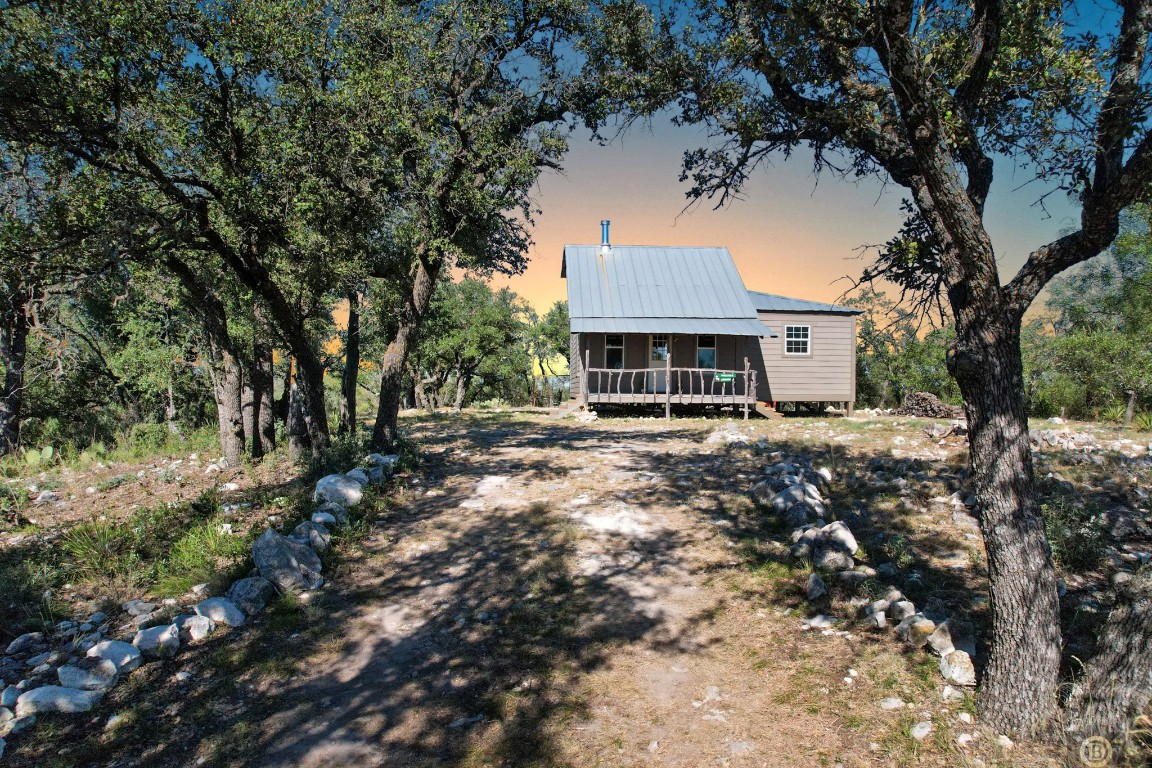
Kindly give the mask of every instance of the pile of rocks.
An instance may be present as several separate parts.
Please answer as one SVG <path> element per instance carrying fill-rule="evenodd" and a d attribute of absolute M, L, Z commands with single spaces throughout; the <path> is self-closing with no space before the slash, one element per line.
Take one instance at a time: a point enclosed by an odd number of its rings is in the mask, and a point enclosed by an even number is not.
<path fill-rule="evenodd" d="M 855 560 L 859 547 L 855 536 L 844 520 L 827 521 L 831 516 L 823 495 L 830 487 L 834 478 L 827 467 L 814 468 L 803 456 L 782 460 L 781 454 L 775 454 L 776 463 L 765 470 L 766 478 L 754 484 L 749 492 L 754 503 L 792 529 L 789 553 L 794 560 L 810 563 L 813 569 L 805 586 L 806 596 L 811 603 L 824 603 L 831 589 L 825 579 L 830 576 L 834 584 L 852 595 L 869 579 L 892 579 L 900 571 L 888 562 L 876 569 Z M 972 662 L 975 652 L 974 632 L 970 623 L 948 618 L 935 611 L 922 612 L 894 586 L 889 586 L 879 599 L 852 598 L 851 604 L 855 605 L 866 627 L 876 630 L 894 629 L 895 636 L 915 648 L 928 647 L 940 656 L 940 673 L 949 683 L 965 686 L 975 685 L 975 673 Z M 805 623 L 805 628 L 830 630 L 832 618 L 822 615 Z"/>
<path fill-rule="evenodd" d="M 934 394 L 923 392 L 915 392 L 908 395 L 901 406 L 895 410 L 895 415 L 925 418 L 956 419 L 963 419 L 965 415 L 962 407 L 948 405 L 939 400 Z"/>
<path fill-rule="evenodd" d="M 1053 448 L 1064 450 L 1095 451 L 1101 449 L 1101 445 L 1095 436 L 1089 433 L 1076 431 L 1055 429 L 1045 429 L 1041 430 L 1032 430 L 1029 435 L 1032 445 L 1034 449 Z"/>
<path fill-rule="evenodd" d="M 252 546 L 254 573 L 233 583 L 224 596 L 208 597 L 206 584 L 193 589 L 201 599 L 179 614 L 176 599 L 159 604 L 135 599 L 121 605 L 128 622 L 113 630 L 111 617 L 99 612 L 81 620 L 60 622 L 50 634 L 35 632 L 21 635 L 9 643 L 0 662 L 0 756 L 5 748 L 4 738 L 28 728 L 42 712 L 76 713 L 89 711 L 119 680 L 149 660 L 172 658 L 184 646 L 207 638 L 221 625 L 237 627 L 262 610 L 277 593 L 317 590 L 324 582 L 319 554 L 331 546 L 330 526 L 348 524 L 350 508 L 361 502 L 366 485 L 384 483 L 393 473 L 399 457 L 370 454 L 362 466 L 343 474 L 327 475 L 317 483 L 312 500 L 319 504 L 308 521 L 298 524 L 287 537 L 269 528 Z M 110 637 L 118 631 L 132 634 L 131 642 Z"/>

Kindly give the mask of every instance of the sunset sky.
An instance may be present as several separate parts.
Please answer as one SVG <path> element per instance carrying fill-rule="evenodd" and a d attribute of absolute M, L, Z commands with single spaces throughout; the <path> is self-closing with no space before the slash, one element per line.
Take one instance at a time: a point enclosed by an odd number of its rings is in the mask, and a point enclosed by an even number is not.
<path fill-rule="evenodd" d="M 810 155 L 802 151 L 756 174 L 744 198 L 717 212 L 706 202 L 684 212 L 686 184 L 678 182 L 683 151 L 701 145 L 704 135 L 692 128 L 676 128 L 665 120 L 643 130 L 635 129 L 606 147 L 590 142 L 585 134 L 574 136 L 563 174 L 551 173 L 542 176 L 536 196 L 538 210 L 530 264 L 524 275 L 492 280 L 494 287 L 507 286 L 529 300 L 541 312 L 566 296 L 565 281 L 559 277 L 563 245 L 599 243 L 601 219 L 610 219 L 613 244 L 724 246 L 730 250 L 748 289 L 813 300 L 833 301 L 851 286 L 843 276 L 858 276 L 865 264 L 858 251 L 861 245 L 882 243 L 898 231 L 903 190 L 894 186 L 884 187 L 875 179 L 844 181 L 826 173 L 818 181 L 813 174 Z M 1001 158 L 986 217 L 1001 263 L 1002 281 L 1007 281 L 1032 250 L 1074 225 L 1075 208 L 1059 192 L 1046 199 L 1047 213 L 1034 203 L 1044 190 L 1028 182 L 1031 176 Z"/>

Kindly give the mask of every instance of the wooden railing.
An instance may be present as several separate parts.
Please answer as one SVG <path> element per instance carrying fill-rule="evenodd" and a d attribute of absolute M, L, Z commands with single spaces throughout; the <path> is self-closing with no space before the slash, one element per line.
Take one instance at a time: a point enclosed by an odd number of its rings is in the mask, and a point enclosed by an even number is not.
<path fill-rule="evenodd" d="M 741 406 L 746 420 L 756 401 L 757 375 L 745 357 L 743 371 L 672 367 L 669 359 L 664 368 L 620 369 L 590 368 L 590 354 L 586 352 L 583 370 L 581 374 L 581 396 L 585 406 L 592 400 L 602 403 L 641 403 L 664 404 L 666 417 L 670 417 L 672 404 L 689 405 L 727 404 Z"/>

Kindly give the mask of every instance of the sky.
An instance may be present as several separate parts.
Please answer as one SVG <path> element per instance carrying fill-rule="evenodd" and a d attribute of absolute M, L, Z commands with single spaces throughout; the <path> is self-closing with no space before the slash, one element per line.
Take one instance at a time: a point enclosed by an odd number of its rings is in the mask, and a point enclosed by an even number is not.
<path fill-rule="evenodd" d="M 493 278 L 493 287 L 508 287 L 530 301 L 542 314 L 556 301 L 566 299 L 566 285 L 559 275 L 564 244 L 600 244 L 600 220 L 611 220 L 611 241 L 618 245 L 722 246 L 729 249 L 748 289 L 817 301 L 836 301 L 851 285 L 845 275 L 857 277 L 869 261 L 859 248 L 885 242 L 896 233 L 902 221 L 899 206 L 905 190 L 872 178 L 845 181 L 827 173 L 815 177 L 809 153 L 797 152 L 786 162 L 782 157 L 753 176 L 744 198 L 716 211 L 707 200 L 685 211 L 687 183 L 678 182 L 683 151 L 706 144 L 706 137 L 696 128 L 675 126 L 665 119 L 642 129 L 636 128 L 606 147 L 588 140 L 587 134 L 574 135 L 562 172 L 542 175 L 535 196 L 537 210 L 529 266 L 521 276 Z M 1029 182 L 1031 175 L 1000 158 L 985 220 L 1001 263 L 1001 280 L 1007 282 L 1032 251 L 1075 225 L 1076 208 L 1058 192 L 1047 197 L 1047 212 L 1034 204 L 1045 190 Z"/>

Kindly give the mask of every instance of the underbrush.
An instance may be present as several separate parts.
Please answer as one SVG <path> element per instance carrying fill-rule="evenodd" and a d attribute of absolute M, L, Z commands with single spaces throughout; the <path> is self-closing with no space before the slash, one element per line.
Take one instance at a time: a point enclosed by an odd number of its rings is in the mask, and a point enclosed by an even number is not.
<path fill-rule="evenodd" d="M 1051 546 L 1054 559 L 1061 567 L 1068 570 L 1091 569 L 1098 565 L 1104 556 L 1107 536 L 1099 509 L 1093 505 L 1077 501 L 1069 496 L 1059 495 L 1041 504 L 1041 511 L 1044 519 L 1046 535 Z"/>
<path fill-rule="evenodd" d="M 217 511 L 220 505 L 216 491 L 206 492 L 194 501 L 140 509 L 125 521 L 94 520 L 79 524 L 54 541 L 0 551 L 0 618 L 6 634 L 14 635 L 48 624 L 65 610 L 54 599 L 65 588 L 112 597 L 127 595 L 137 596 L 144 591 L 162 597 L 185 594 L 196 584 L 209 583 L 218 591 L 246 565 L 253 534 L 234 533 L 229 519 Z"/>

